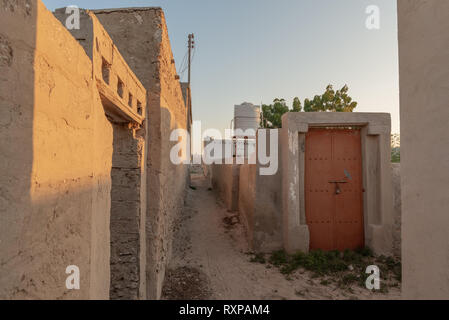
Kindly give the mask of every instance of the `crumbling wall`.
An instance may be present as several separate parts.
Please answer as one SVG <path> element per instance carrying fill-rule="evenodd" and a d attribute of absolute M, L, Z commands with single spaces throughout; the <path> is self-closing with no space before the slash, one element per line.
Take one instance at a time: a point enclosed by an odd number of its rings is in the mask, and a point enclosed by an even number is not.
<path fill-rule="evenodd" d="M 142 298 L 141 284 L 144 280 L 140 274 L 141 265 L 140 261 L 142 248 L 140 243 L 141 237 L 140 223 L 141 219 L 141 185 L 144 144 L 145 142 L 142 137 L 136 136 L 135 131 L 129 130 L 128 125 L 114 124 L 113 155 L 111 177 L 112 181 L 111 198 L 111 221 L 110 225 L 111 235 L 111 278 L 110 299 L 135 300 Z"/>
<path fill-rule="evenodd" d="M 180 84 L 176 77 L 176 70 L 168 36 L 164 14 L 160 8 L 131 8 L 127 9 L 94 10 L 98 18 L 109 34 L 125 59 L 147 90 L 147 97 L 148 109 L 145 127 L 147 131 L 147 189 L 148 199 L 146 228 L 147 232 L 147 298 L 156 299 L 160 297 L 162 285 L 165 274 L 165 268 L 169 261 L 173 234 L 173 223 L 176 216 L 182 211 L 184 200 L 188 170 L 188 165 L 182 165 L 176 166 L 170 162 L 170 148 L 177 142 L 170 142 L 170 135 L 173 129 L 186 128 L 187 122 L 187 110 L 184 103 Z"/>
<path fill-rule="evenodd" d="M 23 298 L 54 299 L 64 299 L 109 298 L 109 247 L 110 173 L 112 162 L 112 126 L 106 118 L 98 95 L 93 94 L 92 65 L 84 50 L 70 34 L 39 1 L 22 1 L 2 1 L 0 7 L 0 39 L 1 43 L 0 76 L 1 115 L 0 138 L 1 173 L 0 178 L 0 238 L 0 298 L 17 299 Z M 79 266 L 81 283 L 80 290 L 67 290 L 65 268 L 70 265 Z"/>

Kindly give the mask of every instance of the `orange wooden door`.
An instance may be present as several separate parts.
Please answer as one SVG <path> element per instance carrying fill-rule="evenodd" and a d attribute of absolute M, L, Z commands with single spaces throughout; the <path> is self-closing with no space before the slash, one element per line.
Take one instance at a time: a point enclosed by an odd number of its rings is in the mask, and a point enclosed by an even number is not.
<path fill-rule="evenodd" d="M 310 250 L 322 249 L 327 251 L 334 250 L 356 249 L 364 247 L 363 198 L 361 143 L 360 130 L 352 129 L 310 129 L 306 137 L 305 188 L 305 199 L 306 219 L 310 232 Z"/>

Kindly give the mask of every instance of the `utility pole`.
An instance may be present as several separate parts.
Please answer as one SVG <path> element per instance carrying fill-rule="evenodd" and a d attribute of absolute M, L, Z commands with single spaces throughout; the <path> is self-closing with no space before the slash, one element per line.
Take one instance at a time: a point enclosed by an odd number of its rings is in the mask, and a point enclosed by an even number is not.
<path fill-rule="evenodd" d="M 188 84 L 190 89 L 191 77 L 191 58 L 192 49 L 196 48 L 195 47 L 194 35 L 193 33 L 188 35 Z"/>

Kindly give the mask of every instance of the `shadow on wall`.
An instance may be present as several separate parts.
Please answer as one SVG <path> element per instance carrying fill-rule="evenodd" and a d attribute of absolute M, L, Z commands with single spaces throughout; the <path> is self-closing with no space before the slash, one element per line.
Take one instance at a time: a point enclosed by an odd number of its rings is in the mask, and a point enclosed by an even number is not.
<path fill-rule="evenodd" d="M 149 168 L 147 177 L 148 195 L 147 226 L 147 278 L 148 298 L 153 299 L 159 298 L 162 290 L 163 281 L 165 277 L 165 270 L 170 261 L 172 246 L 174 221 L 181 212 L 184 206 L 184 197 L 186 188 L 188 171 L 186 165 L 175 165 L 170 162 L 170 151 L 178 142 L 174 141 L 170 141 L 170 134 L 172 130 L 178 127 L 174 117 L 168 108 L 161 106 L 158 112 L 153 112 L 153 118 L 149 119 L 150 135 L 153 139 L 151 143 L 149 154 Z M 158 140 L 161 142 L 154 142 Z"/>
<path fill-rule="evenodd" d="M 32 278 L 27 277 L 33 256 L 30 252 L 30 243 L 26 243 L 22 237 L 29 234 L 31 214 L 31 194 L 30 185 L 33 162 L 33 131 L 34 105 L 35 95 L 34 91 L 35 75 L 34 71 L 37 24 L 37 12 L 35 7 L 26 10 L 23 6 L 6 1 L 2 1 L 0 5 L 0 137 L 0 162 L 1 166 L 0 183 L 0 299 L 39 297 L 39 293 L 32 287 L 37 285 Z"/>
<path fill-rule="evenodd" d="M 110 36 L 133 71 L 147 90 L 147 129 L 149 138 L 146 144 L 146 149 L 148 153 L 147 160 L 146 186 L 147 190 L 146 229 L 146 242 L 147 252 L 146 275 L 147 299 L 159 299 L 166 268 L 171 254 L 172 225 L 174 218 L 182 211 L 187 173 L 187 165 L 174 166 L 170 161 L 170 151 L 175 142 L 169 142 L 170 134 L 173 129 L 186 127 L 186 111 L 179 81 L 175 78 L 176 70 L 171 49 L 163 11 L 159 8 L 122 8 L 124 9 L 94 10 L 95 14 Z"/>
<path fill-rule="evenodd" d="M 134 130 L 130 130 L 127 124 L 113 124 L 113 148 L 111 178 L 112 185 L 111 192 L 111 219 L 110 223 L 111 245 L 111 278 L 110 299 L 118 299 L 135 300 L 145 297 L 144 288 L 145 266 L 144 262 L 145 252 L 145 235 L 144 231 L 145 221 L 145 207 L 141 205 L 142 196 L 141 188 L 143 169 L 144 145 L 145 141 L 143 137 L 135 136 Z"/>
<path fill-rule="evenodd" d="M 0 299 L 85 299 L 90 298 L 107 299 L 109 295 L 109 245 L 110 173 L 112 154 L 112 128 L 105 116 L 98 96 L 92 96 L 92 65 L 81 46 L 53 16 L 40 1 L 21 0 L 13 2 L 3 0 L 0 5 L 0 132 L 0 156 L 2 164 L 0 178 Z M 80 268 L 80 290 L 67 290 L 66 285 L 66 267 L 74 264 Z"/>
<path fill-rule="evenodd" d="M 187 166 L 174 166 L 170 161 L 170 149 L 175 143 L 169 143 L 171 129 L 186 127 L 185 108 L 179 83 L 175 78 L 176 73 L 162 11 L 158 9 L 145 10 L 149 27 L 142 35 L 149 40 L 136 42 L 142 47 L 126 49 L 131 65 L 140 65 L 136 72 L 144 75 L 142 80 L 148 90 L 149 116 L 151 141 L 144 143 L 150 155 L 139 159 L 149 167 L 142 184 L 148 184 L 148 192 L 125 197 L 126 193 L 138 189 L 136 179 L 138 165 L 130 165 L 136 158 L 136 154 L 123 155 L 129 162 L 120 164 L 119 130 L 107 119 L 92 77 L 92 62 L 83 49 L 67 30 L 39 0 L 0 1 L 0 90 L 0 135 L 1 160 L 0 189 L 0 298 L 10 299 L 27 298 L 52 299 L 109 299 L 111 286 L 111 261 L 113 265 L 113 283 L 121 282 L 120 271 L 131 277 L 122 280 L 131 284 L 125 293 L 119 293 L 117 298 L 145 297 L 144 290 L 149 298 L 158 298 L 171 251 L 173 220 L 182 210 L 186 185 Z M 66 268 L 71 265 L 79 266 L 81 274 L 81 290 L 67 290 L 66 285 Z M 134 205 L 140 196 L 145 202 L 148 195 L 148 206 L 140 211 Z M 149 236 L 136 241 L 136 234 L 144 229 Z M 131 144 L 136 143 L 129 130 L 123 134 Z M 135 15 L 132 9 L 128 16 L 131 25 L 135 25 Z M 117 265 L 115 258 L 124 252 Z M 137 286 L 136 275 L 142 280 Z M 110 225 L 111 210 L 114 219 Z M 114 256 L 110 255 L 112 244 Z M 111 244 L 110 227 L 113 233 Z"/>

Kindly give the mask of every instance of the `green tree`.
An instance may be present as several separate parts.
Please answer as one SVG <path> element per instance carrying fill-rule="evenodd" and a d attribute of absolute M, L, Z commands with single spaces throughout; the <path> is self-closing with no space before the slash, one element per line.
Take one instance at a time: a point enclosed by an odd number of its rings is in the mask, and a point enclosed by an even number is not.
<path fill-rule="evenodd" d="M 335 91 L 332 85 L 327 85 L 325 92 L 321 95 L 317 95 L 312 99 L 305 99 L 303 105 L 298 97 L 295 97 L 293 101 L 293 105 L 291 109 L 287 106 L 285 100 L 277 98 L 273 102 L 273 104 L 267 105 L 263 105 L 262 108 L 263 116 L 262 127 L 267 128 L 280 128 L 282 125 L 282 115 L 290 111 L 291 112 L 352 112 L 357 107 L 357 103 L 348 94 L 349 89 L 347 85 L 343 86 L 340 90 Z"/>
<path fill-rule="evenodd" d="M 302 110 L 302 105 L 300 99 L 297 97 L 295 97 L 293 101 L 293 107 L 291 111 L 294 112 L 301 112 Z"/>
<path fill-rule="evenodd" d="M 289 109 L 284 99 L 280 99 L 276 98 L 273 102 L 273 104 L 267 105 L 262 105 L 263 119 L 262 127 L 267 128 L 280 128 L 282 125 L 282 115 L 289 111 Z"/>
<path fill-rule="evenodd" d="M 315 96 L 313 100 L 306 99 L 304 102 L 304 108 L 305 112 L 352 112 L 357 106 L 357 102 L 353 101 L 353 100 L 348 94 L 349 89 L 347 85 L 343 86 L 340 90 L 334 91 L 333 87 L 332 85 L 328 85 L 325 92 L 320 96 L 319 95 Z"/>

